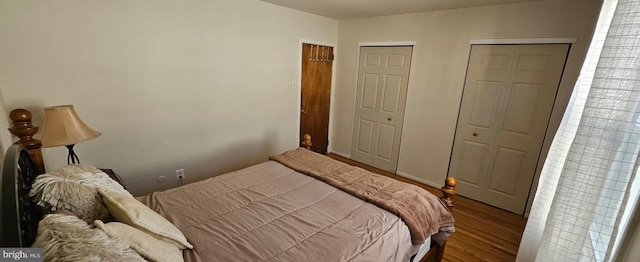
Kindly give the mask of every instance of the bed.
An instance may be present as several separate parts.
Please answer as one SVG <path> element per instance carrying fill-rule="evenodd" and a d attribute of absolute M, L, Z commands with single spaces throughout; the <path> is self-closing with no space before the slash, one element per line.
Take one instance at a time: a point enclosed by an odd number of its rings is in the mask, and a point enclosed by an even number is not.
<path fill-rule="evenodd" d="M 135 198 L 131 205 L 145 204 L 143 206 L 170 223 L 184 238 L 176 239 L 180 257 L 186 261 L 441 261 L 447 237 L 453 232 L 453 219 L 448 208 L 452 207 L 452 197 L 455 193 L 455 179 L 446 179 L 443 194 L 442 200 L 419 188 L 345 164 L 302 148 L 297 148 L 272 157 L 266 162 L 205 180 Z M 40 148 L 31 137 L 21 137 L 20 141 L 10 147 L 5 156 L 2 185 L 2 246 L 29 247 L 41 233 L 44 219 L 62 214 L 42 215 L 51 209 L 43 210 L 28 194 L 32 186 L 44 170 L 43 164 L 37 162 Z M 99 193 L 112 218 L 95 221 L 94 225 L 109 235 L 108 225 L 129 224 L 127 218 L 117 213 L 138 208 L 125 205 L 122 211 L 112 210 L 110 201 L 117 201 L 119 195 L 100 188 Z M 130 246 L 147 260 L 155 260 L 153 256 L 135 248 L 136 244 L 127 243 L 121 247 L 124 251 Z M 308 146 L 311 141 L 302 141 L 302 146 Z"/>

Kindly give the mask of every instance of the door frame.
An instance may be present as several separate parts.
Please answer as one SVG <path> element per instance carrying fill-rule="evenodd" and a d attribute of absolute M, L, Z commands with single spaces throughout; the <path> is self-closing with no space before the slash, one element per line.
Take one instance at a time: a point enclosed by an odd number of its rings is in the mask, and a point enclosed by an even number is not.
<path fill-rule="evenodd" d="M 357 80 L 359 76 L 360 69 L 360 65 L 361 47 L 382 47 L 405 46 L 412 46 L 412 57 L 414 57 L 416 45 L 416 41 L 390 41 L 388 42 L 358 42 L 358 51 L 356 55 L 356 61 L 358 61 L 355 78 Z M 358 81 L 356 81 L 354 91 L 354 97 L 352 102 L 353 110 L 351 121 L 351 132 L 352 134 L 355 127 L 354 121 L 356 113 L 355 109 L 358 89 Z M 402 150 L 402 138 L 405 132 L 403 127 L 400 138 L 400 142 L 398 150 L 398 162 L 396 165 L 396 173 L 398 173 L 398 164 L 400 160 L 400 153 Z M 407 80 L 407 95 L 404 99 L 408 98 L 409 89 L 411 81 L 411 73 L 409 73 L 409 77 Z M 351 159 L 351 152 L 353 149 L 352 147 L 348 154 L 335 153 L 338 155 Z M 412 58 L 410 68 L 414 66 L 415 59 Z M 406 101 L 405 103 L 405 115 L 406 113 Z M 404 127 L 404 117 L 403 119 L 403 125 Z"/>
<path fill-rule="evenodd" d="M 302 97 L 302 56 L 303 44 L 321 45 L 334 47 L 333 48 L 335 54 L 338 46 L 334 43 L 305 39 L 299 39 L 297 53 L 296 57 L 297 73 L 296 79 L 292 81 L 290 88 L 293 89 L 297 89 L 296 122 L 296 131 L 295 138 L 298 140 L 300 132 L 300 116 Z M 328 134 L 329 143 L 327 149 L 327 153 L 332 152 L 331 148 L 332 126 L 333 126 L 332 121 L 334 114 L 334 104 L 336 68 L 335 63 L 332 66 L 331 87 L 329 115 Z M 295 146 L 299 147 L 301 142 L 302 141 L 297 141 Z"/>
<path fill-rule="evenodd" d="M 570 62 L 572 48 L 576 42 L 578 38 L 523 38 L 519 39 L 469 39 L 468 54 L 470 58 L 472 45 L 524 45 L 547 44 L 569 44 L 569 48 L 565 62 L 565 67 L 563 70 L 555 100 L 553 104 L 546 131 L 542 142 L 542 146 L 533 178 L 524 212 L 525 218 L 529 215 L 537 189 L 541 171 L 549 151 L 554 136 L 558 129 L 563 116 L 570 99 L 572 91 L 575 85 L 570 87 L 568 97 L 559 100 L 561 90 L 566 81 L 571 81 L 566 79 L 565 75 L 566 71 L 566 67 Z M 449 160 L 449 167 L 453 151 L 453 140 L 450 148 L 452 148 Z M 462 105 L 462 95 L 460 98 L 460 108 Z M 456 120 L 456 129 L 457 131 L 458 120 Z M 448 177 L 450 167 L 447 170 Z M 459 107 L 458 114 L 461 112 Z M 454 135 L 455 138 L 455 130 Z"/>

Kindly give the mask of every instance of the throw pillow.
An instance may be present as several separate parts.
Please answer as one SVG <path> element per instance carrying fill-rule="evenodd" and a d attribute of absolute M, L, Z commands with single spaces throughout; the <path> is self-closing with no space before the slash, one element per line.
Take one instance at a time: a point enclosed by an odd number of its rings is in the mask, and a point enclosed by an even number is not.
<path fill-rule="evenodd" d="M 103 201 L 109 210 L 112 216 L 119 221 L 144 231 L 158 238 L 171 243 L 181 249 L 189 248 L 193 248 L 181 231 L 165 218 L 140 202 L 133 197 L 101 189 L 98 190 L 103 197 Z"/>
<path fill-rule="evenodd" d="M 97 193 L 97 188 L 102 188 L 106 190 L 118 192 L 122 194 L 131 195 L 121 185 L 112 179 L 106 174 L 94 167 L 83 165 L 69 165 L 55 171 L 46 173 L 37 177 L 33 183 L 31 191 L 29 195 L 34 198 L 37 204 L 49 210 L 58 210 L 62 209 L 67 210 L 75 214 L 82 219 L 90 223 L 97 219 L 107 221 L 111 218 L 109 212 L 102 202 L 101 196 Z"/>

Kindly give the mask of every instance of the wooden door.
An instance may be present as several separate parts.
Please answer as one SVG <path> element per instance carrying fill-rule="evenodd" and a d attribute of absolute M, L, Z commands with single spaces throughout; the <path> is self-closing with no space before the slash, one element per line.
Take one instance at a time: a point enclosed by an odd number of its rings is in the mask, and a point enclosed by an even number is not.
<path fill-rule="evenodd" d="M 360 56 L 354 120 L 353 128 L 351 157 L 354 160 L 394 173 L 396 172 L 399 152 L 410 68 L 412 52 L 412 46 L 401 46 L 399 47 L 361 47 Z"/>
<path fill-rule="evenodd" d="M 458 179 L 458 194 L 474 199 L 520 214 L 524 211 L 558 88 L 569 48 L 569 44 L 547 44 L 543 45 L 473 45 L 471 52 L 450 165 L 449 175 Z"/>
<path fill-rule="evenodd" d="M 313 142 L 311 149 L 315 152 L 326 154 L 329 141 L 328 140 L 328 134 L 330 107 L 332 68 L 333 54 L 333 47 L 305 43 L 302 47 L 302 66 L 301 89 L 300 135 L 299 141 L 303 141 L 303 134 L 311 134 Z"/>

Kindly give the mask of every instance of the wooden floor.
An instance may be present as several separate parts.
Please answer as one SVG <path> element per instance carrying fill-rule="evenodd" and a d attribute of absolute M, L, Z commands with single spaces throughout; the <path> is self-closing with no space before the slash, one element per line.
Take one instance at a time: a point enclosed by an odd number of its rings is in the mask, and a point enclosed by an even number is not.
<path fill-rule="evenodd" d="M 446 247 L 443 261 L 459 262 L 476 261 L 515 261 L 519 243 L 526 221 L 525 217 L 460 196 L 456 196 L 453 211 L 456 231 L 448 240 Z M 349 164 L 359 166 L 372 172 L 392 177 L 402 181 L 420 186 L 438 196 L 442 195 L 439 188 L 435 188 L 418 182 L 356 162 L 334 154 L 328 154 L 328 156 Z"/>

